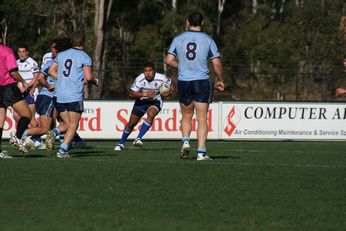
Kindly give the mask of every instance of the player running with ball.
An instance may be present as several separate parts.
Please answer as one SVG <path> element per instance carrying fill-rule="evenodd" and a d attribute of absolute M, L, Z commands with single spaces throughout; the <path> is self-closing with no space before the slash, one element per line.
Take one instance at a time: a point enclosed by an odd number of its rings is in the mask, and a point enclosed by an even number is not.
<path fill-rule="evenodd" d="M 116 151 L 120 151 L 124 149 L 126 140 L 145 113 L 147 116 L 146 120 L 142 123 L 141 128 L 137 137 L 133 142 L 134 146 L 139 147 L 143 147 L 142 139 L 145 134 L 150 128 L 156 115 L 159 113 L 162 107 L 162 96 L 169 96 L 173 91 L 172 83 L 170 78 L 162 74 L 155 72 L 154 64 L 147 62 L 143 65 L 143 73 L 138 76 L 135 80 L 129 91 L 129 96 L 136 99 L 131 114 L 130 118 L 123 131 L 121 139 L 114 149 Z M 165 83 L 171 85 L 170 91 L 163 93 L 162 91 L 160 94 L 160 87 Z"/>

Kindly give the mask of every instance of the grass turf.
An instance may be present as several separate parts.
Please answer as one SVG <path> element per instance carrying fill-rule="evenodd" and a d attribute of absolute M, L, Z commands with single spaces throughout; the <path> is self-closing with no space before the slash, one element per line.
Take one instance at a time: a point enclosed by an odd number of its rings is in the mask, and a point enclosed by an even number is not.
<path fill-rule="evenodd" d="M 346 226 L 346 167 L 345 142 L 216 142 L 208 141 L 208 153 L 214 160 L 201 162 L 195 160 L 196 150 L 192 149 L 189 160 L 182 160 L 178 158 L 180 143 L 176 141 L 146 141 L 144 149 L 138 150 L 127 144 L 127 149 L 121 152 L 113 152 L 114 142 L 106 141 L 89 142 L 86 149 L 70 151 L 72 158 L 67 160 L 56 159 L 55 152 L 32 151 L 25 157 L 18 155 L 9 160 L 0 160 L 0 220 L 1 230 L 236 230 L 343 230 Z M 11 147 L 3 145 L 5 150 L 13 154 L 18 153 Z M 196 143 L 192 141 L 192 147 L 196 147 Z"/>

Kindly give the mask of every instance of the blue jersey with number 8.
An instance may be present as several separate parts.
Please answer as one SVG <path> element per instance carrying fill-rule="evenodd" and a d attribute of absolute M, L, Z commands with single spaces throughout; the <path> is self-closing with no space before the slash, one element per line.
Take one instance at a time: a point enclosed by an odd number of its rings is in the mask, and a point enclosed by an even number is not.
<path fill-rule="evenodd" d="M 210 36 L 203 32 L 197 31 L 187 31 L 174 38 L 174 39 L 168 51 L 168 53 L 173 55 L 177 57 L 179 63 L 178 70 L 178 80 L 183 81 L 188 81 L 208 79 L 209 77 L 208 63 L 208 59 L 220 58 L 220 54 L 214 41 Z"/>
<path fill-rule="evenodd" d="M 68 103 L 73 102 L 82 101 L 84 96 L 83 91 L 84 81 L 84 77 L 83 66 L 92 66 L 92 60 L 89 55 L 82 50 L 74 48 L 71 48 L 58 54 L 54 61 L 58 64 L 58 78 L 55 84 L 55 94 L 57 98 L 57 103 Z"/>

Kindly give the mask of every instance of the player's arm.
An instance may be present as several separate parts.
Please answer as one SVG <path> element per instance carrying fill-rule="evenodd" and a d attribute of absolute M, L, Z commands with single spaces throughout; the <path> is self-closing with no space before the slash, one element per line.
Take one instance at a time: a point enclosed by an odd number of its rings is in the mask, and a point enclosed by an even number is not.
<path fill-rule="evenodd" d="M 55 62 L 53 62 L 48 71 L 48 74 L 53 77 L 53 78 L 58 79 L 58 64 Z"/>
<path fill-rule="evenodd" d="M 335 95 L 338 96 L 344 94 L 346 94 L 346 89 L 342 88 L 337 88 L 335 92 Z"/>
<path fill-rule="evenodd" d="M 37 87 L 38 83 L 37 79 L 38 73 L 34 73 L 33 75 L 33 79 L 28 83 L 28 87 L 35 88 Z"/>
<path fill-rule="evenodd" d="M 214 86 L 217 90 L 222 91 L 224 90 L 224 85 L 223 70 L 221 60 L 220 58 L 216 58 L 212 59 L 212 62 L 214 70 L 217 76 L 217 78 L 215 82 L 215 86 Z"/>
<path fill-rule="evenodd" d="M 175 56 L 171 54 L 167 54 L 165 62 L 166 62 L 166 64 L 176 69 L 178 69 L 178 65 L 179 65 L 177 61 L 176 62 L 176 58 Z"/>
<path fill-rule="evenodd" d="M 41 72 L 39 72 L 37 76 L 37 82 L 41 85 L 45 87 L 50 91 L 54 89 L 54 86 L 50 85 L 47 81 L 45 73 Z"/>
<path fill-rule="evenodd" d="M 16 81 L 22 83 L 22 86 L 25 88 L 27 88 L 27 84 L 23 78 L 22 77 L 17 70 L 15 71 L 11 71 L 10 74 Z"/>
<path fill-rule="evenodd" d="M 84 77 L 84 81 L 85 79 L 88 83 L 98 86 L 99 84 L 99 82 L 97 78 L 95 78 L 94 74 L 93 76 L 92 67 L 90 66 L 85 66 L 83 67 Z"/>
<path fill-rule="evenodd" d="M 133 98 L 137 98 L 146 97 L 155 98 L 157 94 L 155 91 L 151 90 L 142 92 L 142 91 L 137 92 L 130 89 L 129 92 L 129 96 Z"/>

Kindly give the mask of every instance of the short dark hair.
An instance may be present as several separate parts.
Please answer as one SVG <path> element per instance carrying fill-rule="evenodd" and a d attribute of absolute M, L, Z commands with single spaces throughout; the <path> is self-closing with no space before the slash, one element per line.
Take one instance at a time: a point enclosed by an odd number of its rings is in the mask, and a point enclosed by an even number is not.
<path fill-rule="evenodd" d="M 155 66 L 152 62 L 148 61 L 143 64 L 143 69 L 147 68 L 145 67 L 150 67 L 154 70 L 155 70 Z"/>
<path fill-rule="evenodd" d="M 20 46 L 18 46 L 17 50 L 20 48 L 25 48 L 27 52 L 28 50 L 28 46 L 25 44 L 20 44 Z"/>
<path fill-rule="evenodd" d="M 84 32 L 80 31 L 76 31 L 78 32 L 74 32 L 74 33 L 71 40 L 72 40 L 72 45 L 75 46 L 83 46 L 85 43 L 86 38 Z"/>
<path fill-rule="evenodd" d="M 56 38 L 55 45 L 55 49 L 59 51 L 60 52 L 68 49 L 72 47 L 72 43 L 70 38 L 66 37 L 62 37 L 57 39 Z"/>
<path fill-rule="evenodd" d="M 199 12 L 196 11 L 192 13 L 188 16 L 188 21 L 191 27 L 192 26 L 201 26 L 204 18 L 202 14 Z"/>

